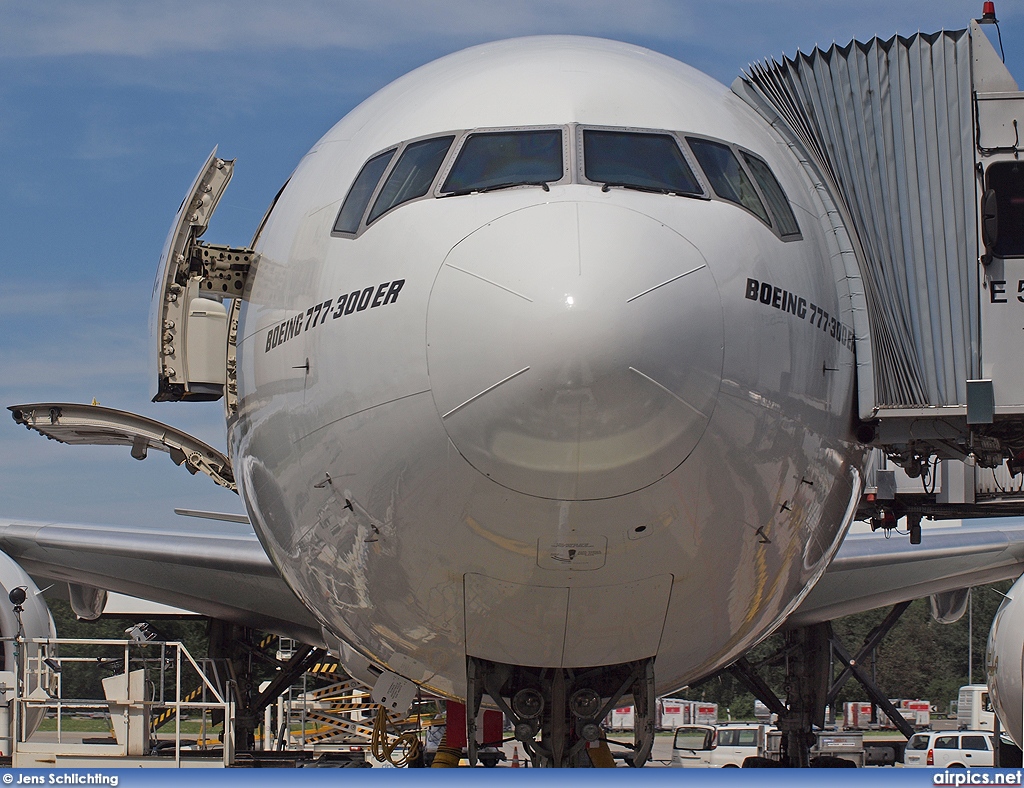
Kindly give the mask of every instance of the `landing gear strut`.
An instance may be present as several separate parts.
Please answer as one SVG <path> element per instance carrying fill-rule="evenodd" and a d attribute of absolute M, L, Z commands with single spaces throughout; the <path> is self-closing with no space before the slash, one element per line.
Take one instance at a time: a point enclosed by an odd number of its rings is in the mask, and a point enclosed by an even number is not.
<path fill-rule="evenodd" d="M 312 665 L 326 656 L 326 652 L 311 646 L 300 646 L 287 662 L 281 662 L 267 655 L 256 631 L 242 626 L 211 619 L 209 633 L 210 639 L 209 652 L 211 657 L 225 669 L 225 691 L 229 687 L 236 705 L 235 738 L 235 751 L 253 751 L 255 743 L 254 734 L 265 708 L 272 703 Z M 275 677 L 263 692 L 259 692 L 254 675 L 255 663 L 262 663 L 275 669 Z"/>
<path fill-rule="evenodd" d="M 654 717 L 655 709 L 653 659 L 595 668 L 534 668 L 508 665 L 470 656 L 467 660 L 467 713 L 469 760 L 472 766 L 477 761 L 475 719 L 485 693 L 513 723 L 515 738 L 520 741 L 535 767 L 568 767 L 593 765 L 586 748 L 604 740 L 601 722 L 625 695 L 632 695 L 635 708 L 634 742 L 627 760 L 632 766 L 642 766 L 649 759 L 654 737 Z"/>

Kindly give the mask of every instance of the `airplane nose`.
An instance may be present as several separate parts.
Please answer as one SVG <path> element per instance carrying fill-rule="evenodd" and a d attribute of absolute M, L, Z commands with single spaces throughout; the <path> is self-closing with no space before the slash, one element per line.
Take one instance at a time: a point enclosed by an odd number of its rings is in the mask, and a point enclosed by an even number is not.
<path fill-rule="evenodd" d="M 699 249 L 681 235 L 645 214 L 606 203 L 557 202 L 533 206 L 505 215 L 470 234 L 450 251 L 434 282 L 427 313 L 427 354 L 430 382 L 436 407 L 453 445 L 471 465 L 497 483 L 528 495 L 561 500 L 599 499 L 625 494 L 654 483 L 680 465 L 699 441 L 710 419 L 720 386 L 723 360 L 723 313 L 717 285 Z"/>

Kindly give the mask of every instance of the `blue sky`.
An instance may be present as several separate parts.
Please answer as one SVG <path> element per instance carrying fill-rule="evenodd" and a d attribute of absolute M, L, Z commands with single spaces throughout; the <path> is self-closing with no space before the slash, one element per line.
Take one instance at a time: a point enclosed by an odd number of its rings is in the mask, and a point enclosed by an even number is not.
<path fill-rule="evenodd" d="M 855 38 L 960 28 L 981 12 L 982 3 L 949 1 L 717 0 L 461 0 L 352 2 L 348 0 L 128 2 L 113 0 L 0 1 L 0 404 L 92 400 L 170 422 L 223 449 L 225 441 L 222 404 L 151 404 L 147 315 L 158 256 L 171 220 L 198 167 L 215 144 L 225 156 L 238 159 L 235 175 L 205 240 L 240 245 L 247 242 L 270 200 L 304 152 L 352 107 L 394 78 L 437 57 L 486 40 L 542 33 L 592 34 L 634 42 L 686 61 L 728 84 L 749 62 Z M 241 512 L 240 500 L 201 477 L 190 477 L 157 451 L 140 464 L 121 448 L 61 446 L 30 433 L 5 416 L 0 419 L 0 516 L 159 526 L 180 525 L 174 506 Z M 1024 78 L 1024 8 L 1003 0 L 997 3 L 1009 68 Z"/>

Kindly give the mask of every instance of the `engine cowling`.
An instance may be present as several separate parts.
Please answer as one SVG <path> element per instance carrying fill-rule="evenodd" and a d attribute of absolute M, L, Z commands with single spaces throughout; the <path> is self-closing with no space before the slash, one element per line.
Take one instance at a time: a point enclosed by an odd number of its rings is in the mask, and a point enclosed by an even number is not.
<path fill-rule="evenodd" d="M 0 636 L 4 637 L 0 670 L 14 670 L 14 643 L 6 638 L 14 638 L 19 632 L 18 620 L 14 610 L 14 606 L 9 600 L 9 594 L 16 588 L 24 588 L 27 599 L 22 603 L 21 622 L 24 630 L 23 635 L 26 639 L 56 637 L 54 622 L 40 590 L 30 576 L 12 559 L 0 551 Z"/>
<path fill-rule="evenodd" d="M 966 612 L 970 597 L 970 588 L 966 588 L 930 595 L 931 617 L 939 624 L 952 624 L 960 620 Z"/>
<path fill-rule="evenodd" d="M 1024 577 L 1021 577 L 1011 588 L 996 614 L 989 634 L 986 663 L 989 689 L 994 708 L 1002 726 L 1018 746 L 1023 745 L 1022 729 L 1024 725 L 1024 710 L 1021 705 L 1024 700 Z"/>
<path fill-rule="evenodd" d="M 9 596 L 16 587 L 25 590 L 25 600 L 21 604 L 21 634 L 26 639 L 56 638 L 55 626 L 51 614 L 39 588 L 29 575 L 10 557 L 0 551 L 0 635 L 3 639 L 0 651 L 0 670 L 16 673 L 15 638 L 19 633 L 18 617 Z M 23 677 L 22 696 L 28 696 L 42 689 L 49 690 L 54 675 L 45 664 L 40 666 L 40 657 L 51 657 L 56 655 L 55 645 L 26 644 L 23 655 L 28 659 L 31 668 Z M 30 734 L 37 728 L 45 713 L 45 708 L 37 707 L 25 714 L 26 731 Z M 9 705 L 11 693 L 0 693 L 0 728 L 10 724 Z M 8 732 L 4 729 L 0 734 L 0 754 L 10 755 Z"/>

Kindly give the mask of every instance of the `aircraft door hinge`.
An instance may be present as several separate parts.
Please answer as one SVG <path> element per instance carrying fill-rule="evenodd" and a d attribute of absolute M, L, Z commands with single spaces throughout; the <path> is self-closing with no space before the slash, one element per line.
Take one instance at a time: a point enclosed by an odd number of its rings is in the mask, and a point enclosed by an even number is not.
<path fill-rule="evenodd" d="M 255 253 L 251 248 L 209 244 L 197 239 L 191 244 L 191 256 L 190 273 L 199 277 L 199 292 L 207 296 L 211 295 L 223 298 L 243 298 L 246 282 Z"/>

